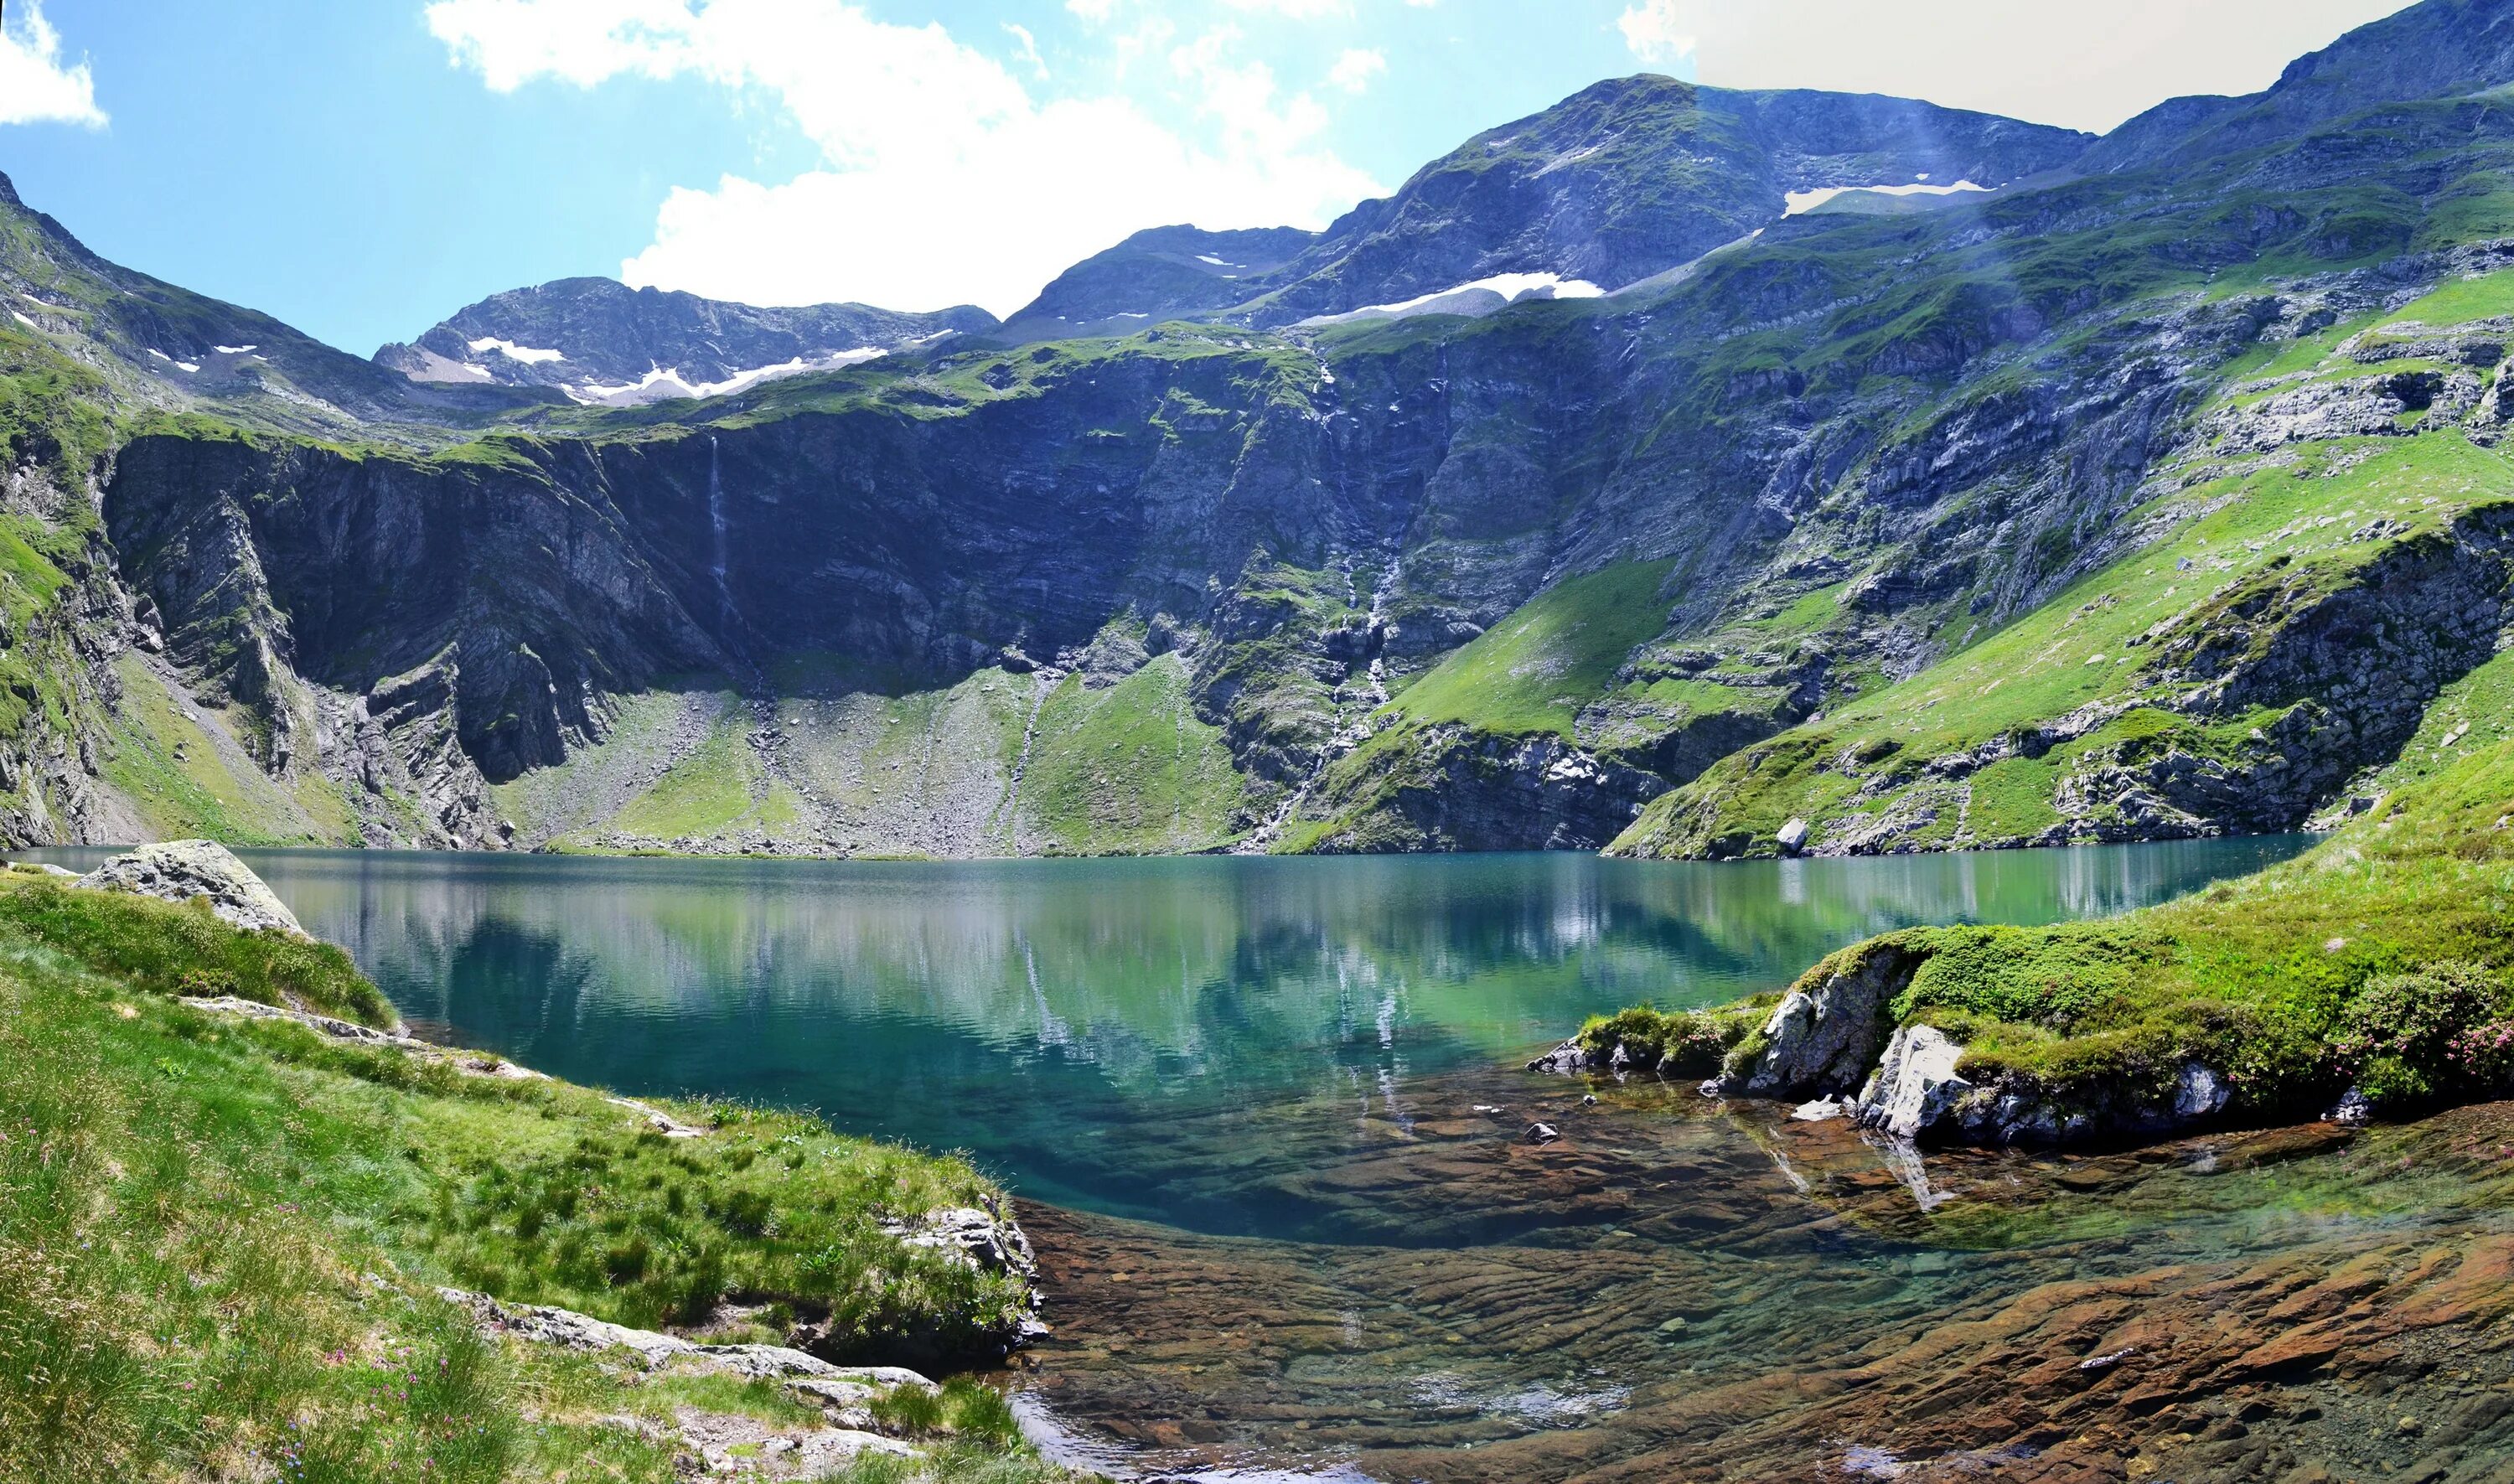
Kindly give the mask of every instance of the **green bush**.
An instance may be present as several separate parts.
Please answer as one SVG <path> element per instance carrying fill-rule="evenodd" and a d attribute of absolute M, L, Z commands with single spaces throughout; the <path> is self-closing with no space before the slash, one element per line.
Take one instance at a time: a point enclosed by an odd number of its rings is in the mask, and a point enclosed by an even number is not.
<path fill-rule="evenodd" d="M 2347 1006 L 2336 1046 L 2342 1068 L 2354 1071 L 2359 1088 L 2377 1105 L 2414 1104 L 2483 1085 L 2494 1066 L 2472 1053 L 2489 1041 L 2473 1039 L 2473 1033 L 2494 1022 L 2505 1005 L 2505 988 L 2487 969 L 2468 963 L 2443 961 L 2416 972 L 2386 975 L 2367 981 Z"/>

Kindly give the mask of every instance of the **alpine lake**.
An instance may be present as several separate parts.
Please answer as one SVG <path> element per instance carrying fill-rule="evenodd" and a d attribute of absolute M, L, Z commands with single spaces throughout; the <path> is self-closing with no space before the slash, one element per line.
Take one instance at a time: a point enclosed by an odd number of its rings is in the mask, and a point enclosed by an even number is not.
<path fill-rule="evenodd" d="M 2119 912 L 2271 863 L 2310 842 L 2289 837 L 1997 854 L 1691 865 L 1556 855 L 895 863 L 244 851 L 312 932 L 346 946 L 421 1033 L 629 1094 L 704 1094 L 813 1109 L 838 1129 L 968 1152 L 1014 1190 L 1043 1265 L 1052 1331 L 999 1378 L 1049 1454 L 1123 1477 L 1364 1480 L 2514 1477 L 2514 1105 L 2475 1107 L 2398 1127 L 2233 1131 L 2130 1150 L 1921 1152 L 1774 1104 L 1721 1102 L 1652 1080 L 1602 1086 L 1520 1069 L 1590 1014 L 1639 1002 L 1692 1007 L 1785 984 L 1829 949 L 1903 925 L 1959 921 L 2035 923 Z M 108 853 L 54 849 L 31 856 L 82 868 Z"/>

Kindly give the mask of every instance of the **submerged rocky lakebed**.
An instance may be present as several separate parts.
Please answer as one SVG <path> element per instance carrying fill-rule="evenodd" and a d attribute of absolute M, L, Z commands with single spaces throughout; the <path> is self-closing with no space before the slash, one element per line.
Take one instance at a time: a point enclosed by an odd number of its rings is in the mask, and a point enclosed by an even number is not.
<path fill-rule="evenodd" d="M 1780 985 L 1832 947 L 1910 922 L 2050 920 L 2121 911 L 2291 854 L 2296 839 L 1704 867 L 1551 857 L 856 864 L 248 852 L 248 859 L 313 932 L 345 944 L 419 1028 L 565 1076 L 643 1093 L 707 1092 L 814 1108 L 840 1128 L 969 1150 L 1019 1193 L 1047 1276 L 1053 1333 L 1004 1378 L 1051 1452 L 1123 1475 L 1466 1480 L 1769 1478 L 2514 1478 L 2514 1105 L 2475 1106 L 2411 1126 L 2231 1132 L 2117 1153 L 1916 1152 L 1847 1126 L 1655 1083 L 1601 1087 L 1513 1069 L 1587 1013 L 1649 998 L 1677 1008 Z"/>

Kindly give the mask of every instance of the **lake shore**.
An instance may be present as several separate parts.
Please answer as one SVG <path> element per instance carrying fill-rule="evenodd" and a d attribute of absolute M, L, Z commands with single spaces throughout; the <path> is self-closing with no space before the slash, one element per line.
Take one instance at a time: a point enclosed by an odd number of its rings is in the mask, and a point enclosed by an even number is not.
<path fill-rule="evenodd" d="M 1637 1008 L 1593 1020 L 1546 1061 L 1554 1069 L 1699 1080 L 1715 1093 L 1811 1103 L 1900 1138 L 1997 1144 L 2136 1141 L 2208 1126 L 2259 1126 L 2324 1115 L 2350 1122 L 2413 1115 L 2514 1091 L 2514 916 L 2513 743 L 2496 743 L 2391 796 L 2299 859 L 2112 920 L 2030 928 L 1958 927 L 1887 934 L 1828 955 L 1784 993 L 1700 1011 Z"/>

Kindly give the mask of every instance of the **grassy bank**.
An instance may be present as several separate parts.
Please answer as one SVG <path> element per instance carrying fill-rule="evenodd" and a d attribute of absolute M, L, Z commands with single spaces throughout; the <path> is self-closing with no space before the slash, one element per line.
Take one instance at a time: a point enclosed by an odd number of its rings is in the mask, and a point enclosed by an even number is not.
<path fill-rule="evenodd" d="M 788 1424 L 812 1417 L 769 1384 L 634 1372 L 594 1358 L 489 1338 L 433 1293 L 443 1283 L 647 1327 L 701 1319 L 730 1293 L 748 1304 L 721 1338 L 774 1341 L 787 1318 L 827 1318 L 844 1349 L 867 1360 L 904 1360 L 984 1341 L 1024 1302 L 1018 1286 L 884 1235 L 879 1223 L 995 1195 L 965 1162 L 835 1136 L 811 1119 L 726 1105 L 671 1105 L 703 1137 L 668 1140 L 643 1112 L 584 1088 L 327 1039 L 290 1022 L 249 1022 L 188 1010 L 169 990 L 284 998 L 374 1024 L 389 1013 L 338 950 L 225 928 L 201 910 L 61 887 L 17 870 L 0 877 L 0 1479 L 670 1480 L 682 1408 Z M 900 1398 L 905 1424 L 933 1437 L 930 1464 L 860 1463 L 857 1477 L 1058 1478 L 1023 1453 L 1000 1399 L 961 1383 L 938 1400 Z"/>
<path fill-rule="evenodd" d="M 2183 1066 L 2196 1061 L 2233 1083 L 2225 1118 L 2269 1120 L 2316 1117 L 2354 1086 L 2381 1111 L 2405 1114 L 2514 1091 L 2514 741 L 2497 742 L 2429 774 L 2299 859 L 2173 902 L 2108 920 L 2040 928 L 1954 927 L 1902 932 L 1844 950 L 1807 974 L 1805 986 L 1889 952 L 1897 959 L 1883 1021 L 1937 1027 L 1965 1047 L 1956 1071 L 1970 1083 L 2094 1114 L 2168 1104 Z M 1602 1063 L 1621 1045 L 1627 1062 L 1684 1075 L 1740 1072 L 1764 1052 L 1761 1007 L 1666 1016 L 1645 1008 L 1592 1021 L 1580 1038 Z"/>

